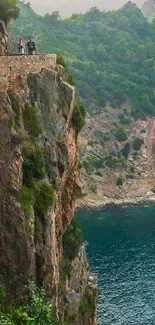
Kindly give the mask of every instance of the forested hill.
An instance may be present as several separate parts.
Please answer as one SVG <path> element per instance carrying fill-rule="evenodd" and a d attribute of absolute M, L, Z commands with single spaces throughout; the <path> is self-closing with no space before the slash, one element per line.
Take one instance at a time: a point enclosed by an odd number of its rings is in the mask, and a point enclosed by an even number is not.
<path fill-rule="evenodd" d="M 73 75 L 81 97 L 89 100 L 88 109 L 92 107 L 90 103 L 95 101 L 99 109 L 105 106 L 108 101 L 112 107 L 119 107 L 128 100 L 131 102 L 132 115 L 137 118 L 155 114 L 155 96 L 154 92 L 155 78 L 155 23 L 149 24 L 140 11 L 137 6 L 129 2 L 118 11 L 106 12 L 101 12 L 96 8 L 92 8 L 85 14 L 74 14 L 69 18 L 65 19 L 61 19 L 58 12 L 48 14 L 43 17 L 35 14 L 28 4 L 24 4 L 20 2 L 21 13 L 20 18 L 12 24 L 13 43 L 12 41 L 13 50 L 15 50 L 18 36 L 22 36 L 25 41 L 32 34 L 37 42 L 37 48 L 40 52 L 55 53 L 61 53 L 66 57 L 68 65 Z"/>

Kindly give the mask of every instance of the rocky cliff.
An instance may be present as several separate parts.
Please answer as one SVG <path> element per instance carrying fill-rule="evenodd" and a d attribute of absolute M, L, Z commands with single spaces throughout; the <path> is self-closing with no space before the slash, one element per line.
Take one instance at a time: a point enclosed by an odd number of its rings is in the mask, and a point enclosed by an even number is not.
<path fill-rule="evenodd" d="M 82 197 L 78 202 L 78 206 L 86 208 L 97 208 L 110 205 L 141 204 L 150 204 L 155 202 L 155 177 L 154 137 L 155 135 L 154 118 L 147 118 L 144 120 L 136 120 L 131 116 L 130 103 L 126 103 L 123 109 L 113 109 L 108 105 L 103 112 L 93 117 L 88 116 L 86 127 L 82 132 L 80 136 L 81 158 L 83 161 L 81 172 L 83 181 L 83 192 Z"/>
<path fill-rule="evenodd" d="M 145 17 L 150 21 L 152 21 L 155 17 L 155 1 L 153 0 L 147 0 L 142 7 L 142 12 Z"/>
<path fill-rule="evenodd" d="M 74 232 L 78 233 L 74 219 L 75 202 L 81 191 L 81 183 L 78 170 L 79 160 L 75 132 L 72 126 L 72 116 L 75 103 L 75 88 L 66 82 L 64 69 L 56 64 L 56 55 L 37 55 L 39 56 L 9 57 L 0 57 L 0 140 L 1 155 L 0 162 L 0 227 L 1 231 L 0 240 L 0 289 L 6 292 L 8 298 L 20 303 L 27 292 L 27 283 L 31 279 L 39 286 L 43 286 L 49 299 L 53 300 L 53 307 L 56 315 L 70 324 L 96 324 L 95 308 L 96 304 L 96 284 L 90 273 L 84 247 L 74 239 Z M 72 250 L 73 243 L 76 247 L 76 254 Z"/>

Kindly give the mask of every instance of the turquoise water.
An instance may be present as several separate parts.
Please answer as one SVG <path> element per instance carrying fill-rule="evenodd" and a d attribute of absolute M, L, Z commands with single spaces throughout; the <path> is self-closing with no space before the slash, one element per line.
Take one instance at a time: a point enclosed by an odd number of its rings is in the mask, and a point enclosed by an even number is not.
<path fill-rule="evenodd" d="M 77 213 L 77 221 L 81 224 L 83 231 L 85 240 L 88 241 L 87 252 L 92 267 L 92 271 L 97 278 L 100 291 L 98 306 L 98 325 L 155 325 L 155 207 L 142 207 L 140 208 L 129 208 L 101 211 L 103 212 L 81 212 Z"/>

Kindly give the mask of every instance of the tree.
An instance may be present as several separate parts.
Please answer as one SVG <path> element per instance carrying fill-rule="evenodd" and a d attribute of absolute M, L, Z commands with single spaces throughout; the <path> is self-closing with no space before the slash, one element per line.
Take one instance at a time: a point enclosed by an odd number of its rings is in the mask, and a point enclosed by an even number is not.
<path fill-rule="evenodd" d="M 140 150 L 143 143 L 144 143 L 143 139 L 136 137 L 138 138 L 135 138 L 133 142 L 133 146 L 134 150 L 138 151 L 139 150 Z"/>
<path fill-rule="evenodd" d="M 12 19 L 17 19 L 19 15 L 20 10 L 19 9 L 17 5 L 17 0 L 0 0 L 0 19 L 5 22 L 6 26 L 8 22 Z"/>
<path fill-rule="evenodd" d="M 124 128 L 120 125 L 119 127 L 118 125 L 118 127 L 115 134 L 116 139 L 120 142 L 126 141 L 127 139 L 127 135 Z"/>
<path fill-rule="evenodd" d="M 0 55 L 7 55 L 9 51 L 10 47 L 10 20 L 18 18 L 20 10 L 19 9 L 17 5 L 17 0 L 0 0 L 0 22 L 1 26 L 0 31 Z"/>
<path fill-rule="evenodd" d="M 123 180 L 121 176 L 119 176 L 116 181 L 116 185 L 118 186 L 122 186 L 123 184 Z"/>

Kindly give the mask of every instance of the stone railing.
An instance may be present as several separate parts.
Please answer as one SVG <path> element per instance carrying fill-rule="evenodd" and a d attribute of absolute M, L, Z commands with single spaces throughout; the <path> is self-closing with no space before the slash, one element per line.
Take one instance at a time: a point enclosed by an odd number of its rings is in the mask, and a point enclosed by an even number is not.
<path fill-rule="evenodd" d="M 40 54 L 38 55 L 33 55 L 11 56 L 0 56 L 0 91 L 3 91 L 4 89 L 13 88 L 17 88 L 20 86 L 22 87 L 23 82 L 25 81 L 27 76 L 32 72 L 40 72 L 42 68 L 56 68 L 56 57 L 58 57 L 54 54 Z"/>

